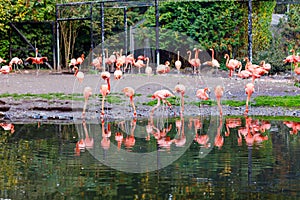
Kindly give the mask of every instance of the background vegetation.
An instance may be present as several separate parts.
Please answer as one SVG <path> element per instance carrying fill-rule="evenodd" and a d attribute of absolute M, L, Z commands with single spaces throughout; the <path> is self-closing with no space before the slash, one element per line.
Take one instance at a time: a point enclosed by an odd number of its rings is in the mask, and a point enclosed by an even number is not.
<path fill-rule="evenodd" d="M 216 52 L 216 57 L 224 65 L 224 53 L 241 60 L 247 55 L 248 41 L 248 35 L 247 31 L 248 7 L 247 2 L 233 1 L 201 2 L 197 1 L 183 2 L 160 2 L 159 10 L 160 16 L 160 28 L 174 30 L 174 35 L 178 31 L 189 36 L 205 49 L 214 48 Z M 39 52 L 43 55 L 47 55 L 51 64 L 53 56 L 53 49 L 56 39 L 53 34 L 55 30 L 54 24 L 55 18 L 55 7 L 56 3 L 72 2 L 73 0 L 58 1 L 44 0 L 27 1 L 15 0 L 3 0 L 0 6 L 0 57 L 7 59 L 17 56 L 23 59 L 34 54 L 33 48 L 28 45 L 10 26 L 11 22 L 22 32 L 30 43 L 39 48 Z M 288 55 L 291 48 L 299 49 L 300 5 L 296 4 L 290 6 L 285 19 L 276 27 L 271 27 L 271 21 L 276 5 L 276 0 L 253 1 L 253 63 L 265 60 L 273 65 L 273 73 L 287 70 L 289 66 L 284 66 L 282 61 L 284 57 Z M 93 7 L 93 43 L 91 43 L 90 32 L 90 20 L 60 22 L 60 47 L 61 67 L 65 67 L 71 58 L 78 57 L 83 53 L 87 56 L 92 48 L 101 42 L 101 28 L 100 9 L 99 5 Z M 127 9 L 128 27 L 144 20 L 141 27 L 155 26 L 155 7 L 133 7 Z M 108 38 L 113 35 L 124 30 L 123 9 L 106 8 L 105 13 L 105 37 Z M 90 13 L 90 7 L 86 5 L 64 7 L 59 10 L 59 17 L 88 17 Z M 285 7 L 281 5 L 280 10 L 284 13 Z M 162 42 L 159 46 L 170 45 Z M 10 46 L 12 50 L 11 55 L 9 50 Z M 165 37 L 162 32 L 161 37 Z"/>

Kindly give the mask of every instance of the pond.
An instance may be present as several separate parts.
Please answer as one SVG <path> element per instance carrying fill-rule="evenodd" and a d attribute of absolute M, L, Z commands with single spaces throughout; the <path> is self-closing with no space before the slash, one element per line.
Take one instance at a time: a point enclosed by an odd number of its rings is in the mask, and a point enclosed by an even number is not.
<path fill-rule="evenodd" d="M 206 116 L 173 118 L 131 119 L 111 122 L 101 121 L 100 123 L 84 120 L 80 123 L 71 123 L 51 124 L 43 122 L 24 124 L 13 123 L 13 129 L 8 122 L 1 122 L 0 133 L 1 148 L 0 153 L 0 199 L 7 199 L 181 199 L 300 199 L 300 159 L 300 142 L 298 134 L 300 129 L 300 122 L 292 118 L 285 119 L 237 116 Z"/>

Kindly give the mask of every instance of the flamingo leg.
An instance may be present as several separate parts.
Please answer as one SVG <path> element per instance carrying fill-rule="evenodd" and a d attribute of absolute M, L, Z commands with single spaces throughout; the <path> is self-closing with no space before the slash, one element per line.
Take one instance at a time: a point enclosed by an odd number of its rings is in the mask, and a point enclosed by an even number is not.
<path fill-rule="evenodd" d="M 136 109 L 132 96 L 130 97 L 130 101 L 134 111 L 134 117 L 137 117 Z"/>
<path fill-rule="evenodd" d="M 250 95 L 248 95 L 247 98 L 246 103 L 246 107 L 245 114 L 248 114 L 249 109 L 248 108 L 248 104 L 250 100 Z"/>
<path fill-rule="evenodd" d="M 102 98 L 102 106 L 101 117 L 104 117 L 105 112 L 104 111 L 104 105 L 105 99 L 105 95 L 103 95 Z"/>
<path fill-rule="evenodd" d="M 220 100 L 220 98 L 217 98 L 217 103 L 219 110 L 221 116 L 222 114 L 222 108 Z"/>
<path fill-rule="evenodd" d="M 152 108 L 151 113 L 153 117 L 154 112 L 160 105 L 160 99 L 158 97 L 157 100 L 158 101 L 156 106 Z"/>

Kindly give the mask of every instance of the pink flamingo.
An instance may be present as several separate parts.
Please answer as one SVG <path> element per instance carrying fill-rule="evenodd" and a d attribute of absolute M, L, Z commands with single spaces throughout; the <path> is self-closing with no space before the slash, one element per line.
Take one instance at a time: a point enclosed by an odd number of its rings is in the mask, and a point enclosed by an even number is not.
<path fill-rule="evenodd" d="M 298 66 L 297 62 L 298 64 L 300 61 L 300 56 L 296 55 L 298 56 L 295 55 L 295 51 L 296 50 L 292 49 L 289 51 L 292 52 L 292 55 L 287 56 L 283 61 L 285 62 L 283 63 L 291 63 L 291 75 L 292 73 L 293 64 L 296 68 L 296 64 Z"/>
<path fill-rule="evenodd" d="M 165 64 L 162 64 L 158 65 L 156 70 L 157 74 L 166 74 L 170 72 L 170 65 L 169 67 L 170 63 L 169 61 L 166 61 Z"/>
<path fill-rule="evenodd" d="M 215 53 L 213 48 L 210 49 L 210 50 L 212 53 L 211 61 L 207 61 L 202 64 L 204 65 L 208 65 L 212 67 L 216 67 L 217 68 L 215 69 L 220 68 L 220 64 L 219 63 L 214 57 L 214 53 Z"/>
<path fill-rule="evenodd" d="M 101 70 L 102 68 L 102 55 L 99 56 L 93 59 L 91 63 L 90 64 L 90 65 L 95 67 L 97 70 Z"/>
<path fill-rule="evenodd" d="M 205 87 L 204 89 L 198 89 L 196 92 L 196 97 L 197 97 L 202 100 L 208 100 L 209 99 L 209 95 L 210 94 L 206 93 L 210 91 L 209 88 Z"/>
<path fill-rule="evenodd" d="M 180 69 L 182 65 L 182 62 L 180 60 L 180 55 L 179 57 L 180 51 L 177 51 L 177 61 L 175 61 L 175 66 L 179 75 L 180 71 Z"/>
<path fill-rule="evenodd" d="M 116 132 L 115 135 L 115 139 L 117 142 L 118 146 L 118 150 L 122 149 L 121 148 L 122 143 L 124 139 L 123 134 L 120 132 Z"/>
<path fill-rule="evenodd" d="M 85 87 L 83 93 L 85 101 L 84 100 L 84 105 L 82 115 L 84 118 L 86 111 L 86 109 L 89 97 L 92 95 L 92 88 L 90 87 Z"/>
<path fill-rule="evenodd" d="M 227 118 L 226 121 L 226 130 L 228 131 L 225 131 L 225 136 L 229 136 L 230 134 L 230 128 L 235 128 L 239 126 L 241 126 L 242 122 L 241 123 L 241 118 Z"/>
<path fill-rule="evenodd" d="M 226 66 L 229 70 L 229 77 L 231 78 L 233 74 L 234 71 L 239 68 L 242 64 L 241 62 L 235 59 L 230 59 L 229 55 L 227 54 L 225 54 L 224 57 L 226 60 Z"/>
<path fill-rule="evenodd" d="M 184 98 L 185 90 L 186 90 L 185 86 L 181 84 L 177 84 L 175 87 L 174 92 L 179 93 L 181 96 L 181 111 L 180 113 L 182 117 L 184 110 Z"/>
<path fill-rule="evenodd" d="M 15 71 L 16 67 L 18 71 L 20 71 L 18 67 L 18 65 L 22 65 L 23 63 L 23 62 L 20 58 L 16 57 L 14 57 L 14 59 L 13 57 L 9 63 L 10 66 L 11 64 L 12 68 L 13 66 Z"/>
<path fill-rule="evenodd" d="M 125 145 L 127 149 L 131 149 L 135 144 L 135 140 L 134 133 L 136 126 L 136 119 L 134 118 L 131 123 L 131 128 L 130 135 L 129 135 L 125 138 L 124 145 Z"/>
<path fill-rule="evenodd" d="M 185 145 L 186 141 L 186 138 L 184 128 L 184 119 L 182 116 L 181 119 L 176 121 L 177 127 L 178 131 L 176 137 L 177 135 L 177 138 L 172 140 L 172 141 L 177 147 L 181 147 Z"/>
<path fill-rule="evenodd" d="M 133 65 L 138 68 L 138 72 L 140 75 L 140 70 L 141 68 L 146 66 L 146 65 L 143 60 L 144 60 L 144 56 L 139 56 L 137 60 L 137 61 L 134 62 Z"/>
<path fill-rule="evenodd" d="M 6 59 L 5 61 L 4 59 L 0 57 L 0 63 L 6 63 Z"/>
<path fill-rule="evenodd" d="M 29 57 L 24 61 L 31 62 L 31 64 L 36 64 L 37 66 L 37 70 L 39 70 L 39 68 L 40 64 L 44 64 L 43 63 L 48 61 L 48 58 L 46 57 L 38 57 L 38 48 L 36 48 L 35 51 L 35 57 Z M 37 72 L 38 74 L 38 71 Z"/>
<path fill-rule="evenodd" d="M 108 86 L 108 90 L 110 91 L 110 73 L 107 71 L 105 71 L 101 73 L 101 77 L 105 82 L 106 80 L 106 82 Z"/>
<path fill-rule="evenodd" d="M 8 76 L 9 74 L 12 70 L 12 69 L 11 65 L 5 65 L 1 67 L 0 70 L 0 74 L 4 74 L 6 77 L 6 83 L 8 86 L 9 82 Z"/>
<path fill-rule="evenodd" d="M 298 75 L 300 75 L 300 67 L 298 67 L 298 63 L 294 65 L 296 66 L 295 67 L 294 72 Z"/>
<path fill-rule="evenodd" d="M 146 65 L 145 72 L 148 76 L 148 79 L 149 77 L 152 73 L 152 69 L 149 65 L 149 57 L 147 57 L 145 58 L 146 62 Z"/>
<path fill-rule="evenodd" d="M 214 140 L 214 145 L 218 147 L 219 149 L 223 146 L 224 142 L 224 138 L 221 134 L 221 132 L 223 124 L 222 117 L 220 117 L 219 125 L 217 130 L 217 134 Z"/>
<path fill-rule="evenodd" d="M 85 140 L 84 138 L 85 148 L 90 149 L 94 147 L 94 142 L 93 138 L 89 137 L 88 131 L 85 120 L 83 120 L 83 126 L 85 134 Z"/>
<path fill-rule="evenodd" d="M 74 72 L 75 70 L 74 75 L 81 84 L 84 78 L 84 73 L 80 71 L 79 70 L 77 66 L 76 66 L 72 68 L 74 69 L 73 70 Z"/>
<path fill-rule="evenodd" d="M 170 97 L 174 97 L 174 96 L 169 90 L 163 89 L 161 90 L 159 90 L 155 92 L 152 96 L 153 99 L 157 99 L 157 105 L 154 107 L 153 107 L 151 111 L 152 115 L 153 115 L 155 110 L 160 106 L 160 101 L 164 101 L 162 102 L 166 104 L 171 108 L 172 107 L 171 103 L 165 98 Z"/>
<path fill-rule="evenodd" d="M 102 84 L 100 87 L 100 92 L 102 96 L 102 105 L 101 109 L 102 107 L 101 117 L 103 118 L 105 113 L 104 110 L 104 106 L 105 98 L 110 92 L 110 90 L 108 84 Z"/>
<path fill-rule="evenodd" d="M 195 68 L 197 67 L 198 63 L 196 59 L 194 59 L 196 58 L 191 59 L 191 53 L 192 55 L 191 51 L 187 51 L 187 53 L 189 57 L 188 56 L 188 61 L 191 65 L 193 68 L 193 74 L 195 74 Z M 196 57 L 196 51 L 195 53 L 195 57 Z M 193 49 L 196 50 L 196 48 Z"/>
<path fill-rule="evenodd" d="M 116 69 L 114 73 L 114 76 L 116 80 L 120 80 L 122 78 L 123 74 L 123 73 L 120 69 Z"/>
<path fill-rule="evenodd" d="M 223 86 L 217 85 L 214 90 L 214 91 L 217 101 L 218 106 L 219 110 L 221 116 L 222 114 L 222 110 L 221 101 L 221 97 L 222 97 L 224 92 L 224 88 L 222 87 Z"/>
<path fill-rule="evenodd" d="M 250 100 L 251 96 L 254 91 L 254 84 L 252 83 L 248 83 L 245 88 L 245 91 L 247 95 L 246 106 L 245 114 L 247 114 L 249 110 L 248 108 L 248 104 Z"/>
<path fill-rule="evenodd" d="M 134 113 L 134 117 L 138 117 L 137 116 L 135 105 L 133 99 L 134 93 L 135 93 L 133 88 L 129 87 L 124 87 L 126 88 L 123 88 L 122 92 L 128 97 L 130 98 L 130 102 L 132 106 Z"/>

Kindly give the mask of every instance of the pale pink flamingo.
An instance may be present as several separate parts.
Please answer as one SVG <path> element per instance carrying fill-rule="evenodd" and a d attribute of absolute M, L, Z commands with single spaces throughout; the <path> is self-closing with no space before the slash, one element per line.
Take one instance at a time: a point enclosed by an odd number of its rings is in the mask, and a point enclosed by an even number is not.
<path fill-rule="evenodd" d="M 209 99 L 209 95 L 210 94 L 206 93 L 210 91 L 209 88 L 205 87 L 204 89 L 198 89 L 196 92 L 196 97 L 197 97 L 201 100 L 208 100 Z"/>
<path fill-rule="evenodd" d="M 166 61 L 165 64 L 162 64 L 158 65 L 156 70 L 157 74 L 166 74 L 170 72 L 170 65 L 169 67 L 170 63 L 169 61 Z"/>
<path fill-rule="evenodd" d="M 185 87 L 183 84 L 179 84 L 179 82 L 175 87 L 174 92 L 179 93 L 181 97 L 181 109 L 180 113 L 182 117 L 184 110 L 184 96 L 186 88 Z"/>
<path fill-rule="evenodd" d="M 184 128 L 184 117 L 182 116 L 179 121 L 178 119 L 176 122 L 177 131 L 176 138 L 171 141 L 178 147 L 181 147 L 185 145 L 186 141 L 186 138 Z"/>
<path fill-rule="evenodd" d="M 152 69 L 149 65 L 149 57 L 147 57 L 145 58 L 146 62 L 146 65 L 145 72 L 148 76 L 148 79 L 149 77 L 152 73 Z"/>
<path fill-rule="evenodd" d="M 222 110 L 221 101 L 221 97 L 222 97 L 224 92 L 224 88 L 222 86 L 218 85 L 217 85 L 214 90 L 215 95 L 217 100 L 217 104 L 219 109 L 220 115 L 222 115 Z"/>
<path fill-rule="evenodd" d="M 13 57 L 9 63 L 10 66 L 11 64 L 12 68 L 13 66 L 15 70 L 17 67 L 17 70 L 19 70 L 18 65 L 22 65 L 23 63 L 22 59 L 18 58 L 19 57 L 14 57 L 14 59 Z"/>
<path fill-rule="evenodd" d="M 138 117 L 137 116 L 135 105 L 133 99 L 134 94 L 135 92 L 133 88 L 131 87 L 124 87 L 122 91 L 125 95 L 126 96 L 130 98 L 130 102 L 132 106 L 134 113 L 133 111 L 134 117 Z"/>
<path fill-rule="evenodd" d="M 295 65 L 294 72 L 298 75 L 300 75 L 300 67 L 298 67 L 298 63 L 296 64 Z"/>
<path fill-rule="evenodd" d="M 191 65 L 193 69 L 193 74 L 197 73 L 195 72 L 195 68 L 196 68 L 198 64 L 195 58 L 191 59 L 191 53 L 192 55 L 191 51 L 187 51 L 188 57 L 188 61 Z"/>
<path fill-rule="evenodd" d="M 84 99 L 84 105 L 82 115 L 84 118 L 86 111 L 86 109 L 89 97 L 92 95 L 92 88 L 90 87 L 85 87 L 83 93 L 85 101 Z"/>
<path fill-rule="evenodd" d="M 8 76 L 9 74 L 12 70 L 12 69 L 11 65 L 5 65 L 1 67 L 0 70 L 0 74 L 4 74 L 6 79 L 6 84 L 8 85 L 9 84 L 9 80 Z"/>
<path fill-rule="evenodd" d="M 137 60 L 138 61 L 134 61 L 133 65 L 138 68 L 138 72 L 140 75 L 140 72 L 141 68 L 146 66 L 146 64 L 144 62 L 144 56 L 139 56 Z"/>
<path fill-rule="evenodd" d="M 101 73 L 101 77 L 105 82 L 106 80 L 106 82 L 108 86 L 108 90 L 110 91 L 110 73 L 107 71 L 105 71 Z"/>
<path fill-rule="evenodd" d="M 296 50 L 292 49 L 289 51 L 292 52 L 292 55 L 287 56 L 283 61 L 285 62 L 283 63 L 291 63 L 291 73 L 292 75 L 292 70 L 293 66 L 295 67 L 297 67 L 295 66 L 299 64 L 296 64 L 300 62 L 300 56 L 296 55 L 295 56 L 295 51 Z"/>
<path fill-rule="evenodd" d="M 76 59 L 76 65 L 81 65 L 83 62 L 85 58 L 85 55 L 84 54 L 80 54 L 82 55 Z"/>
<path fill-rule="evenodd" d="M 178 73 L 180 73 L 180 69 L 182 65 L 182 62 L 180 60 L 180 54 L 179 56 L 180 52 L 181 51 L 177 51 L 177 61 L 175 61 L 175 66 L 177 70 Z"/>
<path fill-rule="evenodd" d="M 130 55 L 126 56 L 125 63 L 124 72 L 125 72 L 128 66 L 129 65 L 130 65 L 130 69 L 131 69 L 135 60 L 133 54 L 128 54 Z"/>
<path fill-rule="evenodd" d="M 227 54 L 225 54 L 224 57 L 226 60 L 226 66 L 229 70 L 229 77 L 231 78 L 233 74 L 234 71 L 239 68 L 242 64 L 241 62 L 235 59 L 230 59 L 229 55 Z"/>
<path fill-rule="evenodd" d="M 214 57 L 214 55 L 215 53 L 213 48 L 211 48 L 210 51 L 212 52 L 212 56 L 210 61 L 207 61 L 202 64 L 204 65 L 208 65 L 212 67 L 216 67 L 216 71 L 219 67 L 220 69 L 220 64 L 219 63 Z"/>
<path fill-rule="evenodd" d="M 114 73 L 114 76 L 116 80 L 120 80 L 122 78 L 123 74 L 123 73 L 120 69 L 116 69 Z"/>
<path fill-rule="evenodd" d="M 251 96 L 254 91 L 254 84 L 252 83 L 248 83 L 245 88 L 245 91 L 247 95 L 246 106 L 245 114 L 247 114 L 249 110 L 248 108 L 248 104 L 250 100 Z"/>
<path fill-rule="evenodd" d="M 75 68 L 74 66 L 72 70 L 75 71 L 74 74 L 74 75 L 77 79 L 79 82 L 79 83 L 83 83 L 82 82 L 84 78 L 84 73 L 80 71 L 79 70 L 77 66 L 75 66 Z"/>
<path fill-rule="evenodd" d="M 98 70 L 100 71 L 102 68 L 102 55 L 99 56 L 93 59 L 91 63 L 89 64 L 94 67 Z"/>
<path fill-rule="evenodd" d="M 103 118 L 105 113 L 104 110 L 104 106 L 105 98 L 110 92 L 110 90 L 108 84 L 102 84 L 100 87 L 100 92 L 102 96 L 102 108 L 101 106 L 102 110 L 101 113 L 101 117 Z"/>
<path fill-rule="evenodd" d="M 164 101 L 162 102 L 165 103 L 171 108 L 172 107 L 171 103 L 165 98 L 171 97 L 175 97 L 174 96 L 169 90 L 163 89 L 161 90 L 157 90 L 152 96 L 153 99 L 157 99 L 157 105 L 153 107 L 151 111 L 152 115 L 153 115 L 155 110 L 160 106 L 160 101 Z"/>

